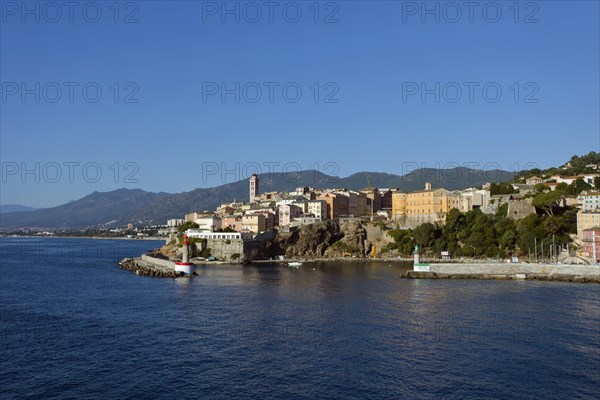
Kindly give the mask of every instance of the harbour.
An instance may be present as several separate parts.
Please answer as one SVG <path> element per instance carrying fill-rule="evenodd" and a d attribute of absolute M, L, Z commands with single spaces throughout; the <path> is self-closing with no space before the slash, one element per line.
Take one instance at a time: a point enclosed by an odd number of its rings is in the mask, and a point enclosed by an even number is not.
<path fill-rule="evenodd" d="M 42 259 L 23 272 L 21 259 L 34 260 L 32 254 L 5 254 L 0 270 L 0 298 L 4 307 L 0 319 L 0 390 L 13 396 L 84 397 L 91 391 L 110 397 L 147 396 L 189 398 L 247 397 L 348 398 L 380 397 L 403 398 L 558 398 L 595 399 L 600 383 L 598 379 L 600 324 L 599 286 L 569 283 L 451 279 L 400 279 L 400 275 L 412 267 L 407 263 L 355 262 L 302 263 L 300 269 L 278 264 L 198 264 L 193 278 L 153 279 L 118 269 L 112 248 L 120 242 L 52 239 L 82 249 L 94 244 L 96 257 L 91 258 L 76 250 L 74 258 Z M 144 253 L 154 243 L 134 242 L 119 256 L 132 258 Z M 40 244 L 45 239 L 17 239 Z M 33 245 L 24 247 L 30 253 L 39 247 Z M 3 246 L 16 239 L 3 239 Z"/>

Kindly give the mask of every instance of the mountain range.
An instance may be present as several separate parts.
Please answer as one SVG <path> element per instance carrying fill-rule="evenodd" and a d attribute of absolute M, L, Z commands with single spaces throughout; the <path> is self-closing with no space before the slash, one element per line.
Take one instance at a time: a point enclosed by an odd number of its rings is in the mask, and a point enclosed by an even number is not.
<path fill-rule="evenodd" d="M 147 192 L 140 189 L 119 189 L 109 192 L 94 192 L 80 199 L 60 206 L 29 211 L 9 212 L 0 214 L 0 227 L 4 230 L 24 228 L 81 229 L 86 228 L 107 228 L 123 226 L 129 223 L 136 225 L 165 224 L 167 219 L 182 218 L 187 212 L 214 210 L 221 202 L 248 201 L 248 181 L 244 179 L 239 181 L 210 188 L 202 188 L 176 194 Z M 501 170 L 492 170 L 486 171 L 459 167 L 451 169 L 417 169 L 405 175 L 398 175 L 376 172 L 359 172 L 344 178 L 327 175 L 315 170 L 310 170 L 294 173 L 270 173 L 260 174 L 260 192 L 289 191 L 297 187 L 310 186 L 316 188 L 343 188 L 357 190 L 370 186 L 381 188 L 396 188 L 406 191 L 422 189 L 426 181 L 431 182 L 433 187 L 442 187 L 449 190 L 454 190 L 480 186 L 486 182 L 502 182 L 514 179 L 514 173 Z"/>
<path fill-rule="evenodd" d="M 14 212 L 33 211 L 37 209 L 35 208 L 23 205 L 13 204 L 2 204 L 4 205 L 0 205 L 0 214 Z"/>

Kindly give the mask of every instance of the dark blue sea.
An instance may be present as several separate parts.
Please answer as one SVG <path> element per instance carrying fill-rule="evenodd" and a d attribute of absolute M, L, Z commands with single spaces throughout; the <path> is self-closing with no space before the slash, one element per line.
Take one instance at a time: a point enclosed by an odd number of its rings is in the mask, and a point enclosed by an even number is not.
<path fill-rule="evenodd" d="M 172 398 L 179 399 L 245 398 L 442 399 L 600 399 L 600 285 L 553 282 L 461 280 L 400 280 L 404 265 L 376 263 L 305 264 L 297 270 L 282 266 L 206 266 L 197 277 L 176 279 L 144 277 L 117 268 L 118 260 L 161 246 L 161 242 L 72 239 L 29 239 L 5 238 L 0 240 L 0 399 Z"/>

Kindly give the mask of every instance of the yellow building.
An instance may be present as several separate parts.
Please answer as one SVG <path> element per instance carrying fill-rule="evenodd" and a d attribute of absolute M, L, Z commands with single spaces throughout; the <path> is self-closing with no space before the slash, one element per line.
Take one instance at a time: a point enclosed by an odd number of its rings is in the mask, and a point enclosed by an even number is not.
<path fill-rule="evenodd" d="M 392 194 L 392 218 L 401 221 L 401 224 L 412 227 L 415 227 L 423 223 L 444 223 L 448 211 L 453 208 L 461 209 L 463 205 L 460 194 L 452 193 L 445 189 L 432 189 L 431 185 L 428 181 L 425 185 L 425 189 L 409 193 L 402 193 L 396 192 Z"/>
<path fill-rule="evenodd" d="M 407 212 L 406 203 L 407 198 L 408 194 L 401 192 L 392 192 L 392 219 L 399 219 L 405 216 Z"/>
<path fill-rule="evenodd" d="M 242 218 L 242 225 L 241 232 L 245 232 L 245 233 L 249 232 L 258 233 L 263 232 L 267 230 L 266 217 L 262 214 L 255 214 L 253 215 L 244 215 Z"/>
<path fill-rule="evenodd" d="M 580 240 L 583 238 L 583 231 L 588 229 L 600 227 L 600 211 L 592 210 L 580 210 L 577 215 L 577 235 Z"/>

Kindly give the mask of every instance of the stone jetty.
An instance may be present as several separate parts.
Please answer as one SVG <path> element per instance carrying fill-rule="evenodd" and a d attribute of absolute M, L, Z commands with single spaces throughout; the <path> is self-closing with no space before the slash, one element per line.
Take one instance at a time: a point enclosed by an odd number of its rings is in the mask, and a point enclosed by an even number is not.
<path fill-rule="evenodd" d="M 121 269 L 132 271 L 137 275 L 146 276 L 160 277 L 177 278 L 187 276 L 182 272 L 175 271 L 174 267 L 171 268 L 163 263 L 153 263 L 150 256 L 143 256 L 139 258 L 126 258 L 120 261 L 118 264 Z"/>
<path fill-rule="evenodd" d="M 412 279 L 479 279 L 502 280 L 523 280 L 556 281 L 584 283 L 600 283 L 600 266 L 594 265 L 581 266 L 577 265 L 543 264 L 513 263 L 483 264 L 478 265 L 468 264 L 439 264 L 429 264 L 429 271 L 417 271 L 411 270 L 403 272 L 402 277 Z"/>

